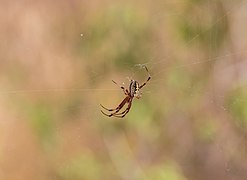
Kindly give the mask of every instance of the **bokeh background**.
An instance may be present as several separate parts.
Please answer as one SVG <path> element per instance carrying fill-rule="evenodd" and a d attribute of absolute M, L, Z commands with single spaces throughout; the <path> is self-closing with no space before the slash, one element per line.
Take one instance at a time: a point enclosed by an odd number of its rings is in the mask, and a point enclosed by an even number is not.
<path fill-rule="evenodd" d="M 7 180 L 109 180 L 220 180 L 247 180 L 247 66 L 247 4 L 246 0 L 135 0 L 95 0 L 91 1 L 77 0 L 66 1 L 30 0 L 13 1 L 1 0 L 0 15 L 0 180 Z M 104 117 L 100 111 L 100 103 L 110 108 L 116 107 L 125 96 L 120 88 L 111 82 L 112 79 L 127 87 L 131 78 L 143 83 L 147 78 L 147 74 L 140 64 L 147 66 L 152 76 L 151 80 L 143 90 L 142 99 L 135 99 L 129 114 L 122 119 Z"/>

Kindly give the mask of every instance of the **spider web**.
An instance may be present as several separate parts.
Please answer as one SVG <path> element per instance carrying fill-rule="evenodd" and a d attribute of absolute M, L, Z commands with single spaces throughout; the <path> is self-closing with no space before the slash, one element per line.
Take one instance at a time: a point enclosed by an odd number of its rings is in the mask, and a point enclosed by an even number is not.
<path fill-rule="evenodd" d="M 54 96 L 53 102 L 49 108 L 54 105 L 57 106 L 54 110 L 55 117 L 62 117 L 57 115 L 71 116 L 72 122 L 67 122 L 63 125 L 78 125 L 77 130 L 70 126 L 69 132 L 76 131 L 73 142 L 78 145 L 82 141 L 88 145 L 89 153 L 95 152 L 99 145 L 103 152 L 107 152 L 118 175 L 121 179 L 132 179 L 135 177 L 141 177 L 141 179 L 149 179 L 150 174 L 146 172 L 147 164 L 152 167 L 152 161 L 158 161 L 156 156 L 146 157 L 148 153 L 158 150 L 158 146 L 151 138 L 133 149 L 135 138 L 144 140 L 140 133 L 140 128 L 130 128 L 137 125 L 134 123 L 140 123 L 140 126 L 145 126 L 142 122 L 135 120 L 133 123 L 129 122 L 138 117 L 133 114 L 129 114 L 130 118 L 123 121 L 114 122 L 115 120 L 104 119 L 100 113 L 99 103 L 110 105 L 116 105 L 120 102 L 123 95 L 121 90 L 111 82 L 111 78 L 121 83 L 125 81 L 124 85 L 128 87 L 128 78 L 124 78 L 130 74 L 130 78 L 139 79 L 144 82 L 146 77 L 145 70 L 141 70 L 142 65 L 146 65 L 149 69 L 152 79 L 143 90 L 143 99 L 137 102 L 131 110 L 137 113 L 140 106 L 141 112 L 146 111 L 141 103 L 147 102 L 154 106 L 156 103 L 160 106 L 170 104 L 174 108 L 173 111 L 178 113 L 177 117 L 175 116 L 161 125 L 168 125 L 170 139 L 166 139 L 166 141 L 176 140 L 181 143 L 180 137 L 175 137 L 174 134 L 179 132 L 191 141 L 186 143 L 190 144 L 187 154 L 194 158 L 193 163 L 199 166 L 198 171 L 207 174 L 212 172 L 211 176 L 209 175 L 202 179 L 208 179 L 218 177 L 224 177 L 224 179 L 244 179 L 246 167 L 239 159 L 243 158 L 243 155 L 246 148 L 243 144 L 246 132 L 241 128 L 236 130 L 231 121 L 233 118 L 231 113 L 225 102 L 228 94 L 224 89 L 221 89 L 216 86 L 219 81 L 225 81 L 228 72 L 232 72 L 237 67 L 224 60 L 236 57 L 246 57 L 247 50 L 236 50 L 238 51 L 218 53 L 215 57 L 199 59 L 196 54 L 191 56 L 195 58 L 190 59 L 188 63 L 183 60 L 178 60 L 174 65 L 171 60 L 176 52 L 170 52 L 171 56 L 153 56 L 144 61 L 139 64 L 132 64 L 128 69 L 130 73 L 119 73 L 118 77 L 106 77 L 100 72 L 96 71 L 92 71 L 94 80 L 96 79 L 102 81 L 101 87 L 89 88 L 48 88 L 41 89 L 31 88 L 26 89 L 2 90 L 0 93 L 3 98 L 3 105 L 12 106 L 12 102 L 5 103 L 5 99 L 17 102 L 26 98 L 29 99 L 40 97 L 42 103 L 46 97 Z M 191 130 L 193 128 L 183 127 L 183 125 L 196 125 L 204 122 L 200 120 L 193 122 L 185 118 L 182 118 L 178 115 L 186 115 L 185 111 L 180 114 L 181 109 L 178 102 L 171 103 L 171 101 L 161 104 L 155 96 L 160 96 L 163 89 L 168 90 L 165 83 L 167 79 L 168 72 L 176 73 L 190 71 L 193 76 L 193 71 L 200 71 L 203 66 L 211 63 L 215 63 L 211 68 L 216 79 L 213 83 L 209 85 L 209 89 L 205 91 L 205 89 L 194 90 L 194 85 L 189 83 L 177 91 L 182 99 L 186 99 L 185 95 L 192 98 L 197 97 L 206 97 L 207 101 L 204 105 L 215 107 L 214 111 L 209 108 L 205 109 L 210 111 L 212 117 L 217 123 L 216 128 L 219 132 L 204 132 L 210 136 L 210 133 L 215 133 L 212 140 L 196 140 L 195 138 L 187 137 L 183 129 Z M 200 177 L 200 174 L 195 174 L 191 177 L 192 168 L 192 160 L 185 159 L 179 150 L 173 149 L 164 158 L 168 161 L 178 163 L 173 166 L 179 172 L 189 179 L 195 179 Z M 233 7 L 228 9 L 225 14 L 214 21 L 214 25 L 221 23 L 225 17 L 237 12 L 240 9 L 246 9 L 246 1 L 238 1 Z M 180 49 L 185 49 L 191 46 L 205 33 L 209 31 L 209 28 L 199 33 L 188 39 Z M 97 141 L 100 145 L 89 142 L 85 142 L 82 131 L 86 131 L 86 128 L 80 128 L 80 123 L 84 127 L 90 127 L 90 132 L 84 133 L 91 136 L 90 142 L 96 139 L 102 139 Z M 238 81 L 234 78 L 230 81 L 230 85 L 234 84 L 233 88 L 239 87 L 244 89 L 246 85 L 244 81 L 246 77 L 244 77 Z M 69 94 L 73 94 L 72 99 L 69 95 L 67 101 L 71 101 L 67 107 L 60 106 L 56 101 L 61 102 L 57 99 L 63 98 Z M 247 99 L 238 96 L 233 98 L 231 104 L 237 104 L 240 102 L 246 103 Z M 56 131 L 58 134 L 67 127 L 58 125 Z M 202 156 L 207 156 L 209 160 L 205 164 L 201 164 L 203 159 Z M 146 147 L 148 149 L 143 151 L 144 156 L 136 151 Z M 173 86 L 181 87 L 175 83 L 176 80 L 171 79 Z M 183 84 L 188 80 L 182 78 L 179 83 Z M 232 90 L 223 83 L 220 87 L 226 88 Z M 42 104 L 36 108 L 47 109 Z M 242 62 L 246 64 L 242 58 L 237 64 L 241 65 Z M 158 18 L 162 15 L 158 13 L 153 16 Z M 32 103 L 23 108 L 32 108 Z M 214 168 L 222 173 L 219 175 L 215 172 Z M 120 158 L 123 154 L 127 159 L 123 160 Z M 153 148 L 147 147 L 148 144 L 156 146 Z M 240 155 L 236 152 L 243 147 Z M 196 156 L 189 154 L 190 149 Z M 83 39 L 88 35 L 83 32 Z M 141 117 L 147 122 L 147 118 Z M 188 136 L 194 136 L 190 132 Z M 132 166 L 124 166 L 125 163 Z M 222 163 L 224 167 L 224 171 L 222 171 Z M 197 111 L 196 107 L 191 110 Z M 3 119 L 2 123 L 7 123 Z M 178 16 L 172 14 L 169 16 Z M 85 101 L 83 97 L 87 97 Z M 164 177 L 160 174 L 160 178 Z"/>

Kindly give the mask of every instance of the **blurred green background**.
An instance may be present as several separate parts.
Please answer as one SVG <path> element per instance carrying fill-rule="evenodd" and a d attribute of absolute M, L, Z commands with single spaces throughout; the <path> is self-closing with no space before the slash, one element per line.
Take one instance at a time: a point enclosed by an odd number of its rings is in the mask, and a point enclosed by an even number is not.
<path fill-rule="evenodd" d="M 102 180 L 220 180 L 242 180 L 247 179 L 247 70 L 247 35 L 247 5 L 246 0 L 158 0 L 154 1 L 148 0 L 137 1 L 123 0 L 98 0 L 88 1 L 78 0 L 64 1 L 30 0 L 12 1 L 2 0 L 0 8 L 0 130 L 0 180 Z M 109 118 L 101 114 L 99 104 L 112 108 L 116 107 L 125 96 L 120 88 L 112 83 L 112 79 L 128 88 L 130 77 L 141 83 L 148 79 L 144 69 L 138 68 L 137 64 L 146 64 L 153 79 L 142 89 L 143 95 L 140 100 L 134 99 L 131 110 L 123 119 Z"/>

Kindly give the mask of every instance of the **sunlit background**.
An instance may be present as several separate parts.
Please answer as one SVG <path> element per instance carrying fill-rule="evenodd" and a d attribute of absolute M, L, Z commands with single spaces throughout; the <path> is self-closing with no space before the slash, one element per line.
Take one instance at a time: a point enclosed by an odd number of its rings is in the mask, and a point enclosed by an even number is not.
<path fill-rule="evenodd" d="M 64 1 L 32 0 L 12 1 L 2 0 L 0 8 L 0 180 L 160 180 L 247 180 L 247 34 L 247 0 L 242 0 L 119 0 L 94 0 L 90 1 L 76 0 Z M 109 108 L 115 108 L 125 97 L 123 91 L 111 81 L 113 80 L 128 88 L 130 78 L 142 83 L 149 77 L 142 65 L 147 65 L 152 78 L 142 90 L 142 99 L 134 99 L 129 113 L 123 118 L 106 117 L 101 112 L 100 103 Z"/>

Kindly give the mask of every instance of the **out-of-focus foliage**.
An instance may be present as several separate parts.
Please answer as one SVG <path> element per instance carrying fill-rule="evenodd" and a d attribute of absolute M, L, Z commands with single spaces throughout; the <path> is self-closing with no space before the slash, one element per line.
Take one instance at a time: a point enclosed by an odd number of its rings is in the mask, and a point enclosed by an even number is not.
<path fill-rule="evenodd" d="M 236 125 L 242 128 L 244 128 L 244 130 L 247 130 L 246 128 L 247 128 L 247 92 L 245 88 L 243 89 L 245 90 L 241 89 L 236 89 L 232 92 L 228 98 L 228 107 L 231 114 L 234 117 Z"/>
<path fill-rule="evenodd" d="M 99 163 L 91 153 L 85 152 L 83 150 L 79 156 L 75 156 L 72 160 L 67 161 L 69 162 L 65 162 L 66 164 L 59 169 L 59 172 L 58 172 L 62 178 L 67 179 L 72 179 L 76 180 L 85 179 L 101 179 L 102 176 L 103 178 L 103 174 L 101 171 L 103 170 Z"/>
<path fill-rule="evenodd" d="M 2 1 L 0 8 L 0 36 L 1 40 L 0 49 L 1 58 L 0 67 L 0 180 L 22 179 L 91 180 L 109 179 L 138 180 L 218 180 L 247 179 L 247 166 L 245 160 L 247 156 L 246 132 L 247 128 L 246 49 L 247 43 L 245 35 L 247 29 L 246 18 L 247 6 L 245 1 L 230 1 L 216 0 L 212 1 L 194 0 L 170 1 L 157 0 L 129 1 L 98 0 L 92 1 L 24 1 Z M 100 111 L 99 103 L 110 108 L 116 107 L 125 96 L 122 90 L 111 81 L 112 80 L 128 88 L 130 78 L 142 83 L 147 79 L 147 74 L 140 64 L 145 64 L 153 77 L 142 90 L 142 99 L 134 99 L 130 112 L 122 119 L 105 117 Z"/>

